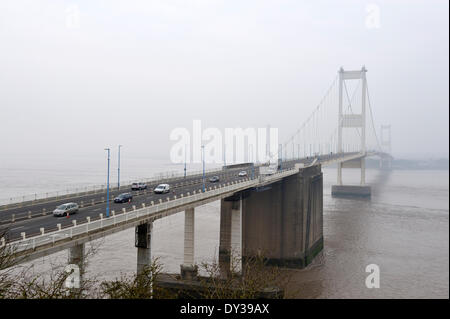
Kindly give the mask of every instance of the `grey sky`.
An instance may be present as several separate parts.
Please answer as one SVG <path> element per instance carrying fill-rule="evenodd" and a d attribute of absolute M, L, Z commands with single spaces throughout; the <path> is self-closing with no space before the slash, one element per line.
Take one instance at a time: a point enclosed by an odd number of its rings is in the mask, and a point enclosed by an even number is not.
<path fill-rule="evenodd" d="M 448 156 L 449 131 L 448 62 L 448 1 L 268 1 L 264 0 L 244 1 L 177 1 L 171 0 L 151 1 L 46 1 L 2 0 L 0 4 L 0 105 L 1 115 L 0 138 L 3 156 L 37 153 L 104 156 L 103 147 L 125 144 L 128 154 L 165 158 L 169 156 L 171 130 L 176 127 L 192 128 L 192 119 L 201 119 L 205 127 L 265 127 L 268 123 L 279 128 L 280 142 L 294 132 L 313 110 L 335 77 L 340 65 L 347 69 L 358 69 L 364 64 L 368 70 L 368 82 L 376 125 L 392 124 L 393 156 Z M 366 6 L 373 3 L 379 7 L 380 28 L 368 28 Z"/>

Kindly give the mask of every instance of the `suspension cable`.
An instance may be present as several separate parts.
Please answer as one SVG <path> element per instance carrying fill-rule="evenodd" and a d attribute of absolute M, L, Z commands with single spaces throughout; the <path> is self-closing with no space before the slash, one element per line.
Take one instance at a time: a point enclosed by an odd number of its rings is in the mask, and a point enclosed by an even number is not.
<path fill-rule="evenodd" d="M 372 110 L 371 105 L 369 91 L 368 85 L 366 82 L 366 90 L 367 92 L 368 102 L 370 113 L 371 118 L 372 126 L 376 139 L 378 147 L 381 152 L 383 151 L 380 144 L 375 128 L 374 119 Z"/>

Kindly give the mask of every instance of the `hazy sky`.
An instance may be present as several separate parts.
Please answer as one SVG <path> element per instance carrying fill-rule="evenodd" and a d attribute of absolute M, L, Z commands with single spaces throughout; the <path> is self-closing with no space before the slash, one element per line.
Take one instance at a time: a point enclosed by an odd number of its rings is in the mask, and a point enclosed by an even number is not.
<path fill-rule="evenodd" d="M 205 127 L 264 127 L 268 124 L 279 128 L 280 142 L 297 129 L 319 102 L 342 66 L 346 69 L 358 69 L 364 64 L 368 70 L 367 77 L 376 125 L 392 124 L 393 156 L 449 156 L 449 82 L 448 1 L 307 1 L 261 0 L 245 1 L 169 0 L 121 1 L 107 0 L 71 1 L 1 0 L 0 5 L 0 101 L 1 119 L 0 132 L 1 154 L 6 157 L 27 153 L 31 158 L 38 153 L 78 156 L 83 155 L 104 156 L 104 147 L 124 144 L 124 152 L 136 156 L 168 157 L 171 144 L 169 133 L 176 127 L 192 128 L 192 119 L 200 119 Z"/>

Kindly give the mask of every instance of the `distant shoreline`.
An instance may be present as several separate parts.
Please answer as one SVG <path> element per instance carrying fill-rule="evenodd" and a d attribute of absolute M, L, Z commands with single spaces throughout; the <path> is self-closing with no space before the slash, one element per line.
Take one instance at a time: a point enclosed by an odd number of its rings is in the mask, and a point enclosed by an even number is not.
<path fill-rule="evenodd" d="M 438 159 L 420 160 L 398 159 L 393 159 L 392 164 L 392 169 L 399 170 L 444 170 L 449 171 L 449 159 Z M 372 158 L 366 158 L 366 168 L 370 168 L 379 169 L 379 160 Z M 328 168 L 332 167 L 335 168 L 336 164 L 327 166 Z"/>
<path fill-rule="evenodd" d="M 392 162 L 392 169 L 401 170 L 449 170 L 449 159 L 435 159 L 421 160 L 399 159 L 394 158 Z M 379 160 L 377 159 L 370 158 L 366 160 L 366 168 L 379 168 Z"/>

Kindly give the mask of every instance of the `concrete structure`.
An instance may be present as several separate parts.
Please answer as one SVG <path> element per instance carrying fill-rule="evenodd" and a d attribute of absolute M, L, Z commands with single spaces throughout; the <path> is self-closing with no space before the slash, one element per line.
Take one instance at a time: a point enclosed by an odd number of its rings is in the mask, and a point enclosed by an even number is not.
<path fill-rule="evenodd" d="M 371 197 L 371 190 L 370 186 L 364 185 L 365 186 L 355 185 L 333 185 L 332 188 L 332 194 L 333 196 L 346 197 Z"/>
<path fill-rule="evenodd" d="M 320 164 L 315 166 L 297 170 L 296 174 L 281 179 L 274 183 L 244 191 L 222 200 L 221 205 L 221 214 L 219 260 L 223 276 L 228 275 L 231 266 L 230 261 L 234 261 L 233 252 L 238 254 L 242 248 L 242 259 L 244 260 L 252 256 L 261 255 L 273 264 L 289 267 L 303 268 L 310 263 L 315 255 L 323 249 L 323 184 Z"/>
<path fill-rule="evenodd" d="M 195 252 L 195 216 L 195 212 L 194 208 L 190 208 L 185 211 L 184 239 L 184 261 L 182 265 L 180 265 L 182 279 L 191 280 L 195 279 L 197 276 L 198 268 L 195 264 L 195 258 L 194 260 Z"/>
<path fill-rule="evenodd" d="M 68 249 L 68 264 L 70 268 L 69 270 L 73 271 L 73 280 L 78 282 L 75 284 L 74 282 L 73 288 L 80 288 L 83 282 L 84 268 L 84 264 L 85 246 L 83 242 L 74 246 Z M 72 265 L 76 265 L 78 267 L 73 268 Z"/>
<path fill-rule="evenodd" d="M 338 126 L 338 142 L 337 147 L 338 153 L 343 153 L 343 142 L 342 137 L 344 128 L 361 128 L 360 139 L 360 150 L 361 154 L 366 154 L 366 96 L 367 90 L 366 73 L 367 71 L 363 65 L 362 70 L 350 71 L 344 71 L 343 67 L 339 71 L 339 103 Z M 332 186 L 332 196 L 338 196 L 344 195 L 347 196 L 351 195 L 360 196 L 370 196 L 370 186 L 365 185 L 365 156 L 361 156 L 360 158 L 348 162 L 342 161 L 338 163 L 337 184 Z M 362 107 L 361 114 L 343 114 L 343 91 L 344 81 L 358 79 L 362 80 L 361 103 Z M 342 169 L 346 167 L 357 168 L 361 168 L 361 180 L 359 186 L 354 185 L 348 186 L 342 184 Z"/>
<path fill-rule="evenodd" d="M 242 272 L 242 194 L 238 193 L 221 200 L 220 230 L 219 251 L 219 264 L 222 278 L 226 278 L 228 276 L 231 269 L 236 272 Z"/>
<path fill-rule="evenodd" d="M 247 258 L 261 253 L 270 263 L 283 266 L 303 268 L 311 262 L 313 257 L 323 249 L 323 223 L 322 176 L 320 164 L 309 168 L 302 169 L 296 174 L 285 178 L 264 188 L 253 190 L 247 195 L 243 201 L 243 259 Z"/>
<path fill-rule="evenodd" d="M 153 222 L 146 222 L 135 227 L 135 246 L 138 250 L 137 253 L 137 274 L 142 273 L 145 268 L 151 264 L 151 238 L 153 226 Z"/>

